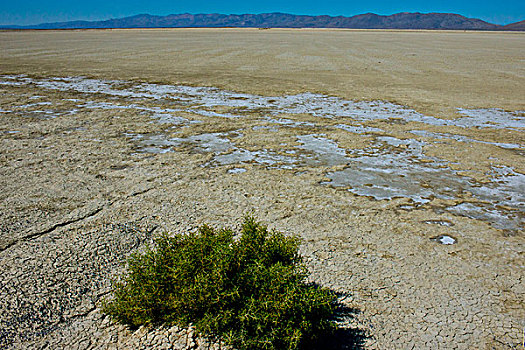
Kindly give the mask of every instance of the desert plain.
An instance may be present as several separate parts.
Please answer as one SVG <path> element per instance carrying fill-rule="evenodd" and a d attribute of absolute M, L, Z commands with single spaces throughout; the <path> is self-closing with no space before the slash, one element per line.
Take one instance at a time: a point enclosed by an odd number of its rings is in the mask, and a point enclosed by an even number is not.
<path fill-rule="evenodd" d="M 346 335 L 333 347 L 372 349 L 515 349 L 522 346 L 525 321 L 524 249 L 525 195 L 525 33 L 495 32 L 243 29 L 139 29 L 129 30 L 37 31 L 2 31 L 0 39 L 0 348 L 73 348 L 77 349 L 106 348 L 217 348 L 185 329 L 129 329 L 114 324 L 100 312 L 100 302 L 109 295 L 112 278 L 123 271 L 126 255 L 141 249 L 161 232 L 185 232 L 205 223 L 218 227 L 237 227 L 243 215 L 252 214 L 271 228 L 302 237 L 301 250 L 314 281 L 341 293 L 341 302 L 355 310 L 354 317 L 340 321 Z"/>

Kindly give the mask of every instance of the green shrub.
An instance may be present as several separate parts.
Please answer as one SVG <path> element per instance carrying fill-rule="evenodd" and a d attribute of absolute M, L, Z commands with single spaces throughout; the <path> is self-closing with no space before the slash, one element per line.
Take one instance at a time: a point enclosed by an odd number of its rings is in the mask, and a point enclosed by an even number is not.
<path fill-rule="evenodd" d="M 285 237 L 282 233 L 271 231 L 248 216 L 243 222 L 241 235 L 234 239 L 234 232 L 228 229 L 216 230 L 204 224 L 196 233 L 171 237 L 165 235 L 156 240 L 155 248 L 131 256 L 127 274 L 114 284 L 113 298 L 103 303 L 103 311 L 117 321 L 134 327 L 163 324 L 185 326 L 191 323 L 203 334 L 218 338 L 239 349 L 292 349 L 305 348 L 321 336 L 335 330 L 334 316 L 337 296 L 326 288 L 306 283 L 307 271 L 298 252 L 299 239 L 292 237 Z"/>

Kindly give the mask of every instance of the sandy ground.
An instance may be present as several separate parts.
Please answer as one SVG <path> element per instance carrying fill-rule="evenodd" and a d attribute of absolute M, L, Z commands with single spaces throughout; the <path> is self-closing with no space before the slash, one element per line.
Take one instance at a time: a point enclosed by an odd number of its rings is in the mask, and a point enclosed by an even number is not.
<path fill-rule="evenodd" d="M 459 107 L 496 107 L 511 110 L 524 109 L 525 63 L 525 33 L 405 31 L 304 30 L 209 29 L 162 30 L 57 31 L 45 32 L 0 32 L 0 70 L 7 73 L 36 73 L 40 75 L 65 76 L 87 75 L 102 78 L 136 79 L 203 86 L 210 86 L 247 92 L 271 95 L 304 91 L 321 92 L 351 99 L 387 100 L 410 106 L 420 111 L 434 115 L 450 115 Z"/>
<path fill-rule="evenodd" d="M 243 215 L 250 211 L 270 227 L 303 237 L 302 251 L 315 281 L 347 295 L 342 302 L 359 310 L 349 327 L 361 329 L 367 336 L 346 345 L 369 349 L 515 349 L 521 345 L 525 320 L 523 270 L 524 262 L 523 207 L 499 205 L 497 211 L 518 219 L 511 230 L 502 230 L 489 221 L 444 210 L 450 206 L 466 204 L 485 205 L 471 193 L 456 193 L 449 199 L 431 196 L 429 201 L 416 206 L 404 196 L 383 201 L 351 193 L 352 188 L 322 185 L 344 169 L 349 157 L 359 158 L 361 149 L 415 157 L 409 166 L 422 165 L 439 156 L 445 163 L 436 165 L 456 175 L 467 174 L 477 189 L 494 180 L 487 175 L 495 165 L 513 169 L 512 180 L 525 173 L 523 128 L 469 127 L 437 125 L 394 118 L 361 121 L 359 126 L 372 131 L 360 136 L 337 127 L 354 119 L 318 117 L 307 112 L 283 112 L 278 121 L 266 118 L 273 111 L 216 106 L 203 108 L 177 99 L 169 100 L 52 89 L 33 83 L 47 78 L 78 77 L 125 80 L 118 89 L 131 89 L 144 82 L 213 87 L 266 96 L 311 92 L 357 100 L 388 100 L 445 121 L 459 120 L 458 108 L 500 108 L 510 111 L 525 110 L 525 35 L 520 33 L 496 33 L 294 30 L 157 30 L 0 32 L 0 73 L 5 84 L 0 85 L 0 271 L 0 347 L 23 348 L 144 348 L 208 348 L 181 332 L 140 331 L 133 333 L 109 323 L 96 308 L 109 291 L 111 277 L 121 270 L 122 259 L 162 231 L 181 232 L 206 222 L 216 226 L 236 226 Z M 259 154 L 245 161 L 219 162 L 238 151 Z M 158 110 L 171 108 L 183 119 L 163 121 Z M 33 82 L 17 85 L 5 74 L 28 74 Z M 444 235 L 456 238 L 456 245 L 440 245 L 434 238 Z M 306 141 L 322 143 L 321 151 L 309 149 Z M 413 143 L 423 145 L 424 158 L 411 148 Z M 434 190 L 446 181 L 417 186 Z M 287 168 L 290 156 L 298 161 Z M 201 135 L 214 139 L 210 145 Z"/>

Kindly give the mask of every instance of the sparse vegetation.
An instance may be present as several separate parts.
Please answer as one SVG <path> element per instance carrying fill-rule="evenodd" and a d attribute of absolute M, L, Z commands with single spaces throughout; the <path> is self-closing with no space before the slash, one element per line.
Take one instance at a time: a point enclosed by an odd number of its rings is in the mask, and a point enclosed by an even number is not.
<path fill-rule="evenodd" d="M 231 229 L 216 230 L 205 224 L 195 233 L 170 237 L 165 235 L 156 240 L 155 248 L 148 248 L 146 252 L 132 255 L 128 262 L 128 271 L 121 281 L 114 283 L 113 298 L 104 303 L 103 310 L 119 322 L 135 327 L 142 325 L 174 324 L 186 326 L 192 323 L 198 331 L 208 336 L 215 337 L 239 349 L 297 349 L 309 347 L 317 339 L 335 329 L 334 317 L 337 297 L 330 290 L 306 282 L 307 271 L 298 252 L 299 240 L 295 237 L 287 237 L 278 232 L 270 231 L 251 217 L 246 217 L 242 225 L 241 234 L 236 237 Z"/>

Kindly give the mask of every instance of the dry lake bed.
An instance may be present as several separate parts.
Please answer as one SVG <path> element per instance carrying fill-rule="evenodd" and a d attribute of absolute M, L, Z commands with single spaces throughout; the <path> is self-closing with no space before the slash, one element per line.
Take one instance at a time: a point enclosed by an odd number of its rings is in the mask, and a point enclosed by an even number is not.
<path fill-rule="evenodd" d="M 125 257 L 162 232 L 183 232 L 204 224 L 236 227 L 244 214 L 252 213 L 271 228 L 302 237 L 301 249 L 314 281 L 342 293 L 341 303 L 357 310 L 354 318 L 343 320 L 340 326 L 365 336 L 338 347 L 372 349 L 515 349 L 522 346 L 525 321 L 524 247 L 525 200 L 525 33 L 315 30 L 183 29 L 179 30 L 0 31 L 0 348 L 215 348 L 187 330 L 173 329 L 131 331 L 111 323 L 98 309 Z"/>

